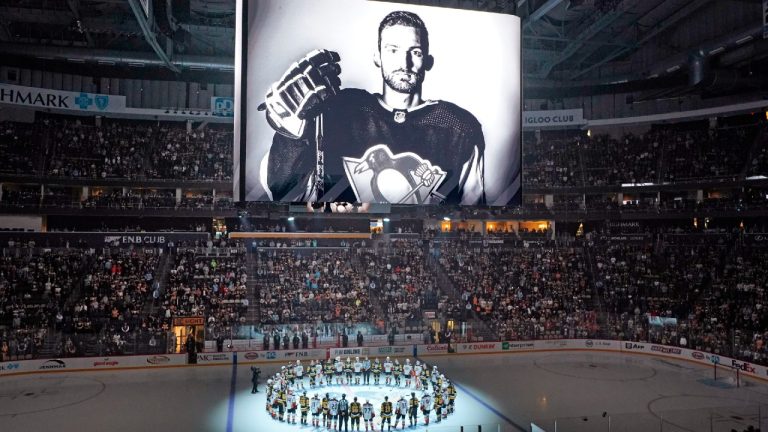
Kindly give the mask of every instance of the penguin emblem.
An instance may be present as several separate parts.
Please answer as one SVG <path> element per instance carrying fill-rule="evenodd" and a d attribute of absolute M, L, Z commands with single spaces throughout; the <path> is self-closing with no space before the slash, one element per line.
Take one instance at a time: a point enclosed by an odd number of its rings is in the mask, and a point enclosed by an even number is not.
<path fill-rule="evenodd" d="M 343 157 L 343 162 L 347 176 L 359 202 L 371 202 L 401 204 L 424 204 L 433 196 L 440 197 L 436 190 L 447 175 L 439 166 L 433 166 L 430 162 L 411 152 L 402 153 L 394 155 L 387 145 L 379 144 L 368 149 L 362 158 Z"/>

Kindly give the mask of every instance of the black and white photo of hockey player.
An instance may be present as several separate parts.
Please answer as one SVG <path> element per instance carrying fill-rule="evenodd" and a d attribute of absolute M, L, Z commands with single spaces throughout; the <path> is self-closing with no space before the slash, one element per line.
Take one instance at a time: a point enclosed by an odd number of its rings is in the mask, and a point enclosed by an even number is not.
<path fill-rule="evenodd" d="M 382 92 L 374 94 L 362 89 L 342 88 L 340 56 L 331 50 L 314 50 L 288 68 L 287 72 L 267 90 L 265 109 L 268 122 L 275 132 L 262 177 L 263 187 L 269 191 L 273 200 L 290 201 L 333 201 L 420 204 L 447 202 L 469 205 L 485 203 L 484 176 L 485 142 L 481 123 L 470 112 L 448 101 L 426 98 L 423 94 L 423 84 L 430 70 L 439 63 L 430 53 L 429 29 L 417 13 L 395 10 L 381 20 L 378 30 L 378 46 L 374 49 L 373 62 L 381 74 Z"/>

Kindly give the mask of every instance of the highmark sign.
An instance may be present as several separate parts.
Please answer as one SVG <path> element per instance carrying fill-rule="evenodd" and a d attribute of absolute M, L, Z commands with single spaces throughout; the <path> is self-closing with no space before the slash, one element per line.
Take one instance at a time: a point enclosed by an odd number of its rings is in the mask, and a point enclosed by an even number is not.
<path fill-rule="evenodd" d="M 6 84 L 0 84 L 0 103 L 37 108 L 46 108 L 93 112 L 125 112 L 126 101 L 124 96 L 108 95 L 92 93 L 63 91 Z"/>

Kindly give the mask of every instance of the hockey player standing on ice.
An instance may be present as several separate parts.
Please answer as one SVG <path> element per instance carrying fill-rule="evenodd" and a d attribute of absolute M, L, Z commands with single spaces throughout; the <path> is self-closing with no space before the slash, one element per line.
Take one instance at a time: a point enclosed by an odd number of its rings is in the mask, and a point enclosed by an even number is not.
<path fill-rule="evenodd" d="M 303 425 L 307 425 L 307 416 L 310 408 L 309 399 L 306 395 L 306 392 L 303 392 L 302 396 L 300 396 L 299 401 L 300 410 L 301 414 L 301 419 L 300 423 Z"/>
<path fill-rule="evenodd" d="M 448 386 L 448 392 L 449 398 L 448 411 L 449 413 L 453 413 L 455 409 L 456 390 L 454 385 L 453 383 L 449 381 Z"/>
<path fill-rule="evenodd" d="M 365 425 L 365 432 L 369 431 L 369 425 L 372 432 L 374 429 L 373 419 L 375 415 L 374 412 L 374 408 L 370 401 L 366 400 L 365 404 L 363 404 L 362 409 L 362 415 Z"/>
<path fill-rule="evenodd" d="M 377 46 L 372 60 L 382 77 L 382 94 L 372 94 L 364 90 L 349 88 L 341 90 L 339 54 L 327 50 L 314 51 L 292 65 L 282 78 L 271 86 L 260 109 L 265 109 L 270 126 L 276 131 L 261 178 L 262 185 L 274 201 L 313 201 L 382 202 L 408 204 L 452 203 L 470 205 L 484 203 L 484 159 L 485 143 L 481 125 L 471 113 L 450 102 L 422 98 L 422 88 L 426 75 L 437 63 L 431 54 L 428 28 L 419 16 L 411 12 L 395 11 L 384 17 L 379 26 Z M 316 153 L 316 119 L 322 114 L 323 153 L 319 159 Z M 321 199 L 318 195 L 318 183 L 325 192 L 341 182 L 349 182 L 338 194 Z M 318 162 L 322 163 L 324 174 L 319 183 L 313 178 Z"/>
<path fill-rule="evenodd" d="M 312 416 L 312 425 L 315 427 L 319 427 L 319 417 L 322 411 L 322 407 L 321 402 L 317 394 L 315 394 L 310 402 L 310 409 Z"/>
<path fill-rule="evenodd" d="M 396 359 L 394 363 L 393 370 L 394 379 L 396 387 L 400 387 L 401 381 L 402 370 L 402 366 L 400 365 L 399 360 Z"/>
<path fill-rule="evenodd" d="M 420 405 L 420 401 L 416 396 L 415 392 L 411 392 L 411 397 L 409 401 L 409 418 L 410 426 L 413 427 L 417 425 L 418 421 L 417 419 L 418 415 L 418 410 Z"/>
<path fill-rule="evenodd" d="M 348 356 L 347 358 L 344 367 L 345 378 L 344 385 L 351 385 L 352 383 L 353 373 L 354 367 L 352 362 L 350 358 Z"/>
<path fill-rule="evenodd" d="M 374 379 L 374 385 L 379 385 L 380 376 L 381 372 L 381 365 L 377 357 L 374 361 L 372 368 L 373 375 Z"/>
<path fill-rule="evenodd" d="M 403 375 L 405 380 L 406 386 L 406 388 L 410 388 L 411 384 L 411 377 L 413 370 L 412 366 L 410 362 L 410 359 L 406 359 L 405 363 L 403 366 Z"/>
<path fill-rule="evenodd" d="M 382 401 L 380 414 L 382 418 L 381 429 L 382 432 L 384 431 L 384 425 L 386 422 L 388 426 L 388 430 L 391 430 L 391 420 L 393 409 L 392 402 L 388 401 L 388 396 L 384 396 L 384 403 Z"/>
<path fill-rule="evenodd" d="M 355 377 L 355 384 L 358 385 L 361 383 L 361 376 L 363 368 L 363 364 L 357 356 L 353 365 Z"/>
<path fill-rule="evenodd" d="M 399 399 L 396 403 L 395 411 L 396 417 L 395 426 L 394 424 L 395 430 L 402 419 L 402 427 L 404 430 L 406 419 L 405 421 L 408 411 L 408 403 L 402 394 Z"/>
<path fill-rule="evenodd" d="M 359 431 L 360 429 L 360 418 L 362 415 L 362 405 L 358 402 L 358 398 L 354 397 L 353 401 L 350 405 L 350 413 L 352 429 Z"/>
<path fill-rule="evenodd" d="M 425 425 L 429 425 L 429 417 L 432 407 L 432 398 L 429 393 L 425 392 L 421 400 L 421 409 L 424 416 Z"/>
<path fill-rule="evenodd" d="M 340 357 L 336 357 L 335 368 L 335 379 L 336 385 L 342 385 L 343 377 L 344 362 L 342 361 Z"/>
<path fill-rule="evenodd" d="M 393 368 L 393 364 L 389 357 L 386 357 L 383 367 L 385 376 L 385 381 L 386 385 L 390 385 L 392 378 Z"/>
<path fill-rule="evenodd" d="M 417 390 L 421 388 L 421 376 L 423 368 L 422 367 L 421 363 L 417 360 L 415 365 L 414 368 L 414 379 L 416 386 Z"/>
<path fill-rule="evenodd" d="M 298 388 L 303 389 L 304 389 L 304 384 L 303 380 L 304 368 L 300 360 L 297 360 L 294 368 L 294 372 L 295 378 L 298 384 Z"/>
<path fill-rule="evenodd" d="M 317 369 L 314 360 L 312 360 L 308 368 L 309 382 L 310 389 L 314 389 L 316 386 Z"/>
<path fill-rule="evenodd" d="M 298 402 L 295 394 L 293 390 L 288 390 L 287 407 L 287 414 L 288 412 L 287 420 L 289 423 L 296 424 L 296 410 L 298 406 Z"/>
<path fill-rule="evenodd" d="M 333 429 L 336 429 L 339 411 L 338 410 L 339 406 L 339 402 L 334 395 L 329 402 L 329 415 L 331 424 Z M 330 424 L 328 428 L 331 428 Z"/>
<path fill-rule="evenodd" d="M 365 385 L 369 385 L 370 381 L 371 365 L 371 363 L 368 357 L 366 356 L 363 361 L 363 380 Z"/>

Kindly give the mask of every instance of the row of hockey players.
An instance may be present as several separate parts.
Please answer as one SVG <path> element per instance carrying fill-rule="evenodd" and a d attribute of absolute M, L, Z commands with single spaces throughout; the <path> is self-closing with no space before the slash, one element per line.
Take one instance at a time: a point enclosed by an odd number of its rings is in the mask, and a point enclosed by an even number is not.
<path fill-rule="evenodd" d="M 291 385 L 301 389 L 305 389 L 304 377 L 309 376 L 309 389 L 325 385 L 369 385 L 373 374 L 373 385 L 380 385 L 381 377 L 383 373 L 385 384 L 400 387 L 404 382 L 406 388 L 411 388 L 412 382 L 417 390 L 427 389 L 430 383 L 434 386 L 440 375 L 435 365 L 430 369 L 426 363 L 422 364 L 418 359 L 413 366 L 408 358 L 402 365 L 397 358 L 393 362 L 388 356 L 382 364 L 377 357 L 372 363 L 366 356 L 362 360 L 357 356 L 353 362 L 349 356 L 344 360 L 337 356 L 334 361 L 312 360 L 306 370 L 299 359 L 295 364 L 284 365 L 281 370 L 282 377 Z"/>
<path fill-rule="evenodd" d="M 273 419 L 296 424 L 297 410 L 300 415 L 299 424 L 308 425 L 308 416 L 311 415 L 311 424 L 315 427 L 325 427 L 330 430 L 348 432 L 350 422 L 353 431 L 360 431 L 361 419 L 366 430 L 375 431 L 374 419 L 376 415 L 374 406 L 367 400 L 362 405 L 355 396 L 350 403 L 343 393 L 340 400 L 334 395 L 327 394 L 321 400 L 316 393 L 310 400 L 305 391 L 297 398 L 294 390 L 280 391 L 268 390 L 268 401 L 272 400 L 269 411 Z M 382 432 L 386 424 L 388 432 L 392 430 L 392 418 L 395 417 L 394 429 L 400 425 L 403 430 L 406 426 L 406 417 L 410 427 L 418 427 L 418 415 L 420 410 L 425 424 L 429 425 L 431 413 L 434 409 L 437 424 L 439 423 L 455 410 L 456 389 L 452 383 L 448 383 L 440 391 L 436 389 L 433 395 L 425 391 L 420 400 L 413 391 L 409 400 L 403 395 L 393 404 L 386 395 L 379 409 Z"/>

